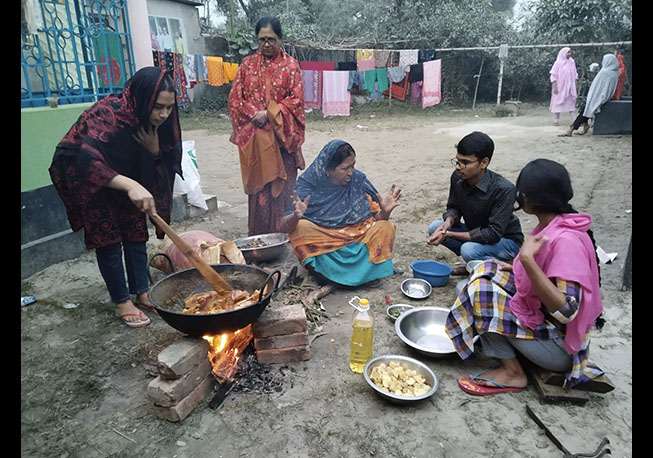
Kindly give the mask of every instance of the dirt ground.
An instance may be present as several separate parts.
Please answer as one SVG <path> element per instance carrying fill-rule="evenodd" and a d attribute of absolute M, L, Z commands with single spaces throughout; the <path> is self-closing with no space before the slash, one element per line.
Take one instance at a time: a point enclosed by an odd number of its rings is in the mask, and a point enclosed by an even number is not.
<path fill-rule="evenodd" d="M 382 280 L 377 286 L 335 291 L 321 300 L 328 317 L 311 327 L 311 358 L 305 362 L 269 366 L 269 372 L 281 385 L 279 392 L 232 391 L 219 409 L 209 409 L 207 398 L 180 424 L 157 419 L 146 397 L 146 386 L 153 377 L 157 353 L 182 335 L 152 313 L 153 325 L 132 331 L 117 320 L 92 253 L 50 267 L 21 282 L 22 295 L 35 295 L 39 301 L 21 310 L 21 444 L 23 457 L 279 457 L 399 457 L 403 458 L 512 457 L 554 458 L 563 455 L 524 412 L 528 404 L 572 453 L 593 452 L 603 437 L 609 437 L 612 456 L 632 458 L 632 291 L 621 291 L 622 273 L 632 231 L 632 136 L 592 136 L 556 137 L 565 127 L 552 127 L 546 106 L 523 106 L 519 117 L 496 118 L 490 110 L 451 112 L 446 115 L 391 116 L 370 111 L 355 117 L 308 121 L 304 153 L 309 164 L 324 144 L 335 137 L 351 142 L 357 152 L 357 165 L 383 193 L 394 183 L 403 189 L 402 203 L 391 216 L 397 227 L 394 258 L 395 269 L 404 272 Z M 477 399 L 458 389 L 456 379 L 497 365 L 480 354 L 463 363 L 456 355 L 435 360 L 413 352 L 400 341 L 385 314 L 385 295 L 395 303 L 449 306 L 454 303 L 456 276 L 421 303 L 402 296 L 399 283 L 410 276 L 410 263 L 417 259 L 436 259 L 452 264 L 459 259 L 445 249 L 425 245 L 427 225 L 443 213 L 456 141 L 476 129 L 491 135 L 497 147 L 490 168 L 514 182 L 522 166 L 539 156 L 562 162 L 570 172 L 575 192 L 574 207 L 593 216 L 596 242 L 607 252 L 618 252 L 615 262 L 601 266 L 605 327 L 592 335 L 592 357 L 618 387 L 611 394 L 591 394 L 589 403 L 581 407 L 568 404 L 542 404 L 534 385 L 518 393 Z M 351 308 L 346 302 L 354 295 L 369 297 L 375 316 L 374 355 L 397 354 L 420 358 L 438 375 L 440 384 L 435 396 L 412 406 L 391 405 L 368 388 L 363 376 L 348 371 Z M 213 130 L 184 130 L 184 140 L 195 140 L 203 192 L 219 197 L 219 211 L 172 225 L 179 232 L 200 228 L 228 240 L 246 235 L 247 201 L 242 189 L 236 148 L 228 142 L 229 131 L 224 120 Z M 525 233 L 535 227 L 535 218 L 519 212 Z M 289 298 L 281 294 L 269 306 L 278 306 Z M 280 266 L 293 261 L 290 250 Z"/>

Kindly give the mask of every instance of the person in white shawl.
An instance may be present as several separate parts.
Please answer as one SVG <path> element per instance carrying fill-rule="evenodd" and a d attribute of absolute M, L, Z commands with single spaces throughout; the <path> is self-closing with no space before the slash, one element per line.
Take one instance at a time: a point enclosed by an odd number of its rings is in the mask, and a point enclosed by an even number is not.
<path fill-rule="evenodd" d="M 582 125 L 583 131 L 578 134 L 585 134 L 589 129 L 588 120 L 601 111 L 601 107 L 612 98 L 616 89 L 619 75 L 619 66 L 617 58 L 612 54 L 604 54 L 602 62 L 601 69 L 592 82 L 587 95 L 585 104 L 583 109 L 569 129 L 566 133 L 559 136 L 572 136 L 573 131 L 579 129 Z"/>

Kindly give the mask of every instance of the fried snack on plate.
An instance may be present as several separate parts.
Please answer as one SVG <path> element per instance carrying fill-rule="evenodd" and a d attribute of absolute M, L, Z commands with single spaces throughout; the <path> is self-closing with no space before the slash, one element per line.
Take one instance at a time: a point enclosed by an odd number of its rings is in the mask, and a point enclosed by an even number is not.
<path fill-rule="evenodd" d="M 392 394 L 403 396 L 419 396 L 427 393 L 432 387 L 427 384 L 425 379 L 416 371 L 408 368 L 406 364 L 400 364 L 395 361 L 390 361 L 388 365 L 382 363 L 372 369 L 370 379 L 380 388 Z"/>

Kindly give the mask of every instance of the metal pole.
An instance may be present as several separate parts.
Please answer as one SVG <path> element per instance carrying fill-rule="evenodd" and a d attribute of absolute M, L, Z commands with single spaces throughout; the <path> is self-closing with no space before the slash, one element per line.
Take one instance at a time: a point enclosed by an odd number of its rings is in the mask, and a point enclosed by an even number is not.
<path fill-rule="evenodd" d="M 498 84 L 497 101 L 497 106 L 501 105 L 500 104 L 501 97 L 502 81 L 503 77 L 504 59 L 500 59 L 500 63 L 499 80 Z"/>
<path fill-rule="evenodd" d="M 477 78 L 475 90 L 474 94 L 472 110 L 475 110 L 475 105 L 477 94 L 478 89 L 482 72 L 482 70 L 484 62 L 484 56 L 483 54 L 478 76 L 477 74 L 476 76 L 475 74 L 475 78 Z"/>

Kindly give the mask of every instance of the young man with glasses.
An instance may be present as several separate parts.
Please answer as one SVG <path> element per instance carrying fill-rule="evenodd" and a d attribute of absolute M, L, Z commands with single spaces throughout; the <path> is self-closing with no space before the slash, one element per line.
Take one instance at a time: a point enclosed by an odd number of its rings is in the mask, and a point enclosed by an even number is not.
<path fill-rule="evenodd" d="M 466 136 L 456 145 L 457 155 L 451 161 L 455 168 L 451 176 L 450 190 L 446 208 L 441 220 L 433 221 L 429 226 L 427 244 L 434 246 L 443 245 L 465 260 L 454 267 L 453 275 L 467 275 L 465 264 L 471 260 L 495 259 L 510 263 L 518 253 L 524 237 L 518 217 L 513 212 L 515 200 L 515 186 L 502 176 L 488 169 L 494 150 L 494 143 L 488 135 L 480 132 L 472 132 Z"/>

